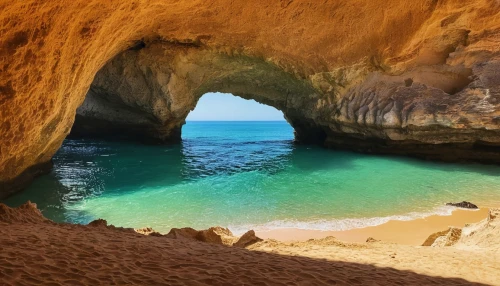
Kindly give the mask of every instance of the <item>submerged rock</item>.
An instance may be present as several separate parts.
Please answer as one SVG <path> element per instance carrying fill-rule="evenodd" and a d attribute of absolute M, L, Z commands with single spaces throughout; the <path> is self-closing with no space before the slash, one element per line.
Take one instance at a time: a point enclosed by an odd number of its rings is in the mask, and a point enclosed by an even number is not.
<path fill-rule="evenodd" d="M 463 202 L 455 203 L 449 203 L 445 204 L 448 206 L 452 206 L 461 208 L 472 209 L 478 209 L 477 205 L 471 203 L 466 201 L 461 201 Z"/>

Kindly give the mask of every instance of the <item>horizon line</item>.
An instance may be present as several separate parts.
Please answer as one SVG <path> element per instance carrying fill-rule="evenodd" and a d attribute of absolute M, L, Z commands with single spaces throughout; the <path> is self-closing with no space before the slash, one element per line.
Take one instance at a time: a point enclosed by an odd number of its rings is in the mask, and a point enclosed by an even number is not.
<path fill-rule="evenodd" d="M 187 122 L 288 122 L 285 120 L 184 120 Z"/>

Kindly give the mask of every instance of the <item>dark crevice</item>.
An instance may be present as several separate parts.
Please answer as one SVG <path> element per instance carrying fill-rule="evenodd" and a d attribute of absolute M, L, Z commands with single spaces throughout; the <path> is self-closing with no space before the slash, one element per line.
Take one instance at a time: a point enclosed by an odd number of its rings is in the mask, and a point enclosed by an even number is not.
<path fill-rule="evenodd" d="M 137 51 L 142 49 L 146 47 L 146 43 L 144 41 L 140 40 L 136 41 L 135 41 L 133 45 L 127 50 L 130 50 Z"/>
<path fill-rule="evenodd" d="M 413 79 L 411 78 L 409 78 L 405 80 L 405 86 L 407 87 L 411 87 L 413 83 Z"/>

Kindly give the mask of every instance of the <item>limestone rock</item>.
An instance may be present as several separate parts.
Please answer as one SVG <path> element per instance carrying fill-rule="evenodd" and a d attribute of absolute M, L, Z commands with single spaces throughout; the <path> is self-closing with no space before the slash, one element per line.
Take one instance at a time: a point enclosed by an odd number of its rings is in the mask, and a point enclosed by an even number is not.
<path fill-rule="evenodd" d="M 176 239 L 195 239 L 198 233 L 198 231 L 192 228 L 187 227 L 185 228 L 172 228 L 169 232 L 169 233 L 165 235 L 166 237 Z"/>
<path fill-rule="evenodd" d="M 262 241 L 262 239 L 258 238 L 255 234 L 254 230 L 249 230 L 238 239 L 239 240 L 232 245 L 238 247 L 242 247 L 244 248 L 255 243 Z"/>
<path fill-rule="evenodd" d="M 211 227 L 210 229 L 198 231 L 197 235 L 196 235 L 195 239 L 200 241 L 205 242 L 223 245 L 225 240 L 227 240 L 227 236 L 232 236 L 232 234 L 227 228 L 217 227 Z"/>
<path fill-rule="evenodd" d="M 150 227 L 143 227 L 145 228 L 134 229 L 135 232 L 143 235 L 154 236 L 160 237 L 163 236 L 161 233 L 155 231 Z"/>
<path fill-rule="evenodd" d="M 212 227 L 206 230 L 201 230 L 199 231 L 192 228 L 180 228 L 182 229 L 175 228 L 171 229 L 169 233 L 165 237 L 176 239 L 187 239 L 216 244 L 230 246 L 245 247 L 263 240 L 255 236 L 255 233 L 252 229 L 239 238 L 233 235 L 231 231 L 227 228 L 219 227 Z"/>
<path fill-rule="evenodd" d="M 448 206 L 452 206 L 461 208 L 472 209 L 478 209 L 477 205 L 471 203 L 466 201 L 461 201 L 463 202 L 455 203 L 449 203 L 445 204 Z"/>
<path fill-rule="evenodd" d="M 181 229 L 175 228 L 171 229 L 169 233 L 165 236 L 169 238 L 180 239 L 190 239 L 199 241 L 204 242 L 217 244 L 224 245 L 232 245 L 233 241 L 236 239 L 230 231 L 229 229 L 220 227 L 212 227 L 206 230 L 202 230 L 198 231 L 192 228 L 182 228 Z"/>
<path fill-rule="evenodd" d="M 372 237 L 368 237 L 370 238 L 367 238 L 366 242 L 369 243 L 379 242 L 381 240 L 378 240 Z"/>
<path fill-rule="evenodd" d="M 91 221 L 88 225 L 88 226 L 95 227 L 107 227 L 108 225 L 106 220 L 102 219 L 96 219 L 98 220 Z"/>
<path fill-rule="evenodd" d="M 500 209 L 491 209 L 489 210 L 488 221 L 490 222 L 496 220 L 500 215 Z"/>
<path fill-rule="evenodd" d="M 427 239 L 422 245 L 423 246 L 442 247 L 447 246 L 451 246 L 457 243 L 459 240 L 462 234 L 462 229 L 453 227 L 451 227 L 447 230 L 435 233 L 430 235 Z"/>

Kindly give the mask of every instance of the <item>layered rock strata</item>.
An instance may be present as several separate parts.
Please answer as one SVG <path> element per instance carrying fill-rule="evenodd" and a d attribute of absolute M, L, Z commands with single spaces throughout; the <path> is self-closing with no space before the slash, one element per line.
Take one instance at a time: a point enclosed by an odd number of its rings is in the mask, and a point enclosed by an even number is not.
<path fill-rule="evenodd" d="M 70 131 L 78 108 L 89 94 L 77 120 L 83 122 L 74 128 L 82 134 L 104 130 L 117 130 L 116 134 L 132 134 L 164 141 L 178 141 L 183 120 L 203 93 L 211 91 L 229 92 L 273 106 L 281 110 L 294 128 L 299 141 L 370 152 L 406 154 L 435 159 L 500 162 L 499 102 L 500 98 L 500 2 L 493 0 L 463 1 L 459 0 L 387 1 L 358 0 L 346 1 L 241 1 L 219 0 L 209 2 L 195 1 L 152 0 L 135 2 L 86 0 L 54 1 L 0 1 L 0 194 L 4 196 L 22 187 L 33 177 L 48 169 L 51 158 Z"/>

